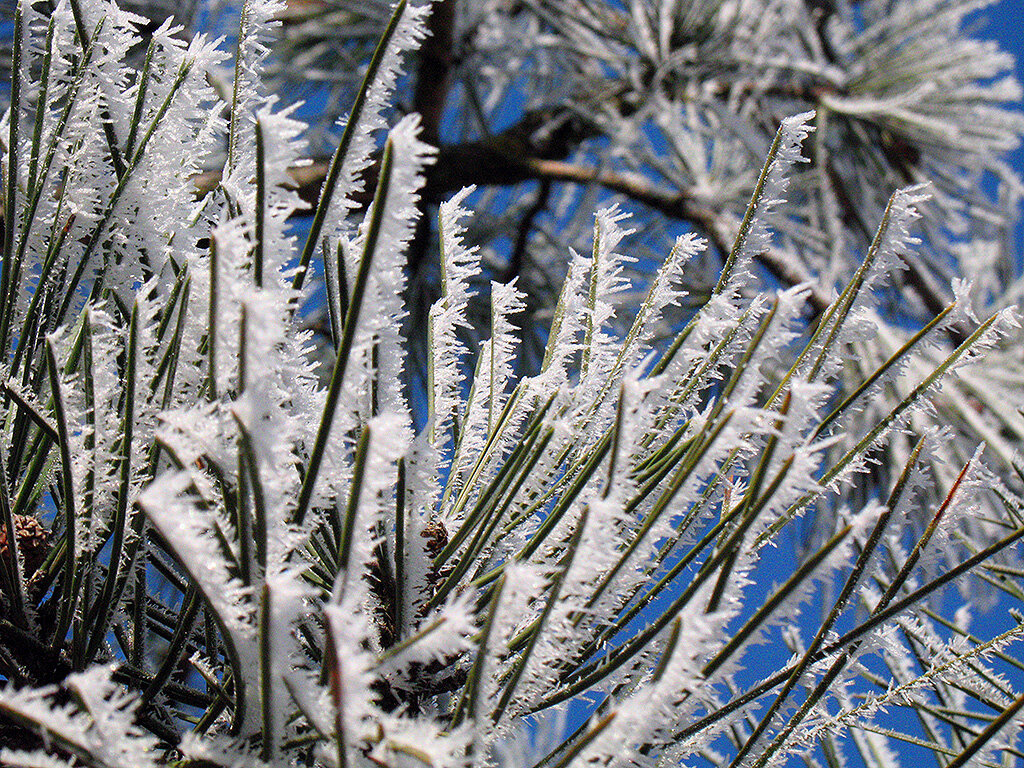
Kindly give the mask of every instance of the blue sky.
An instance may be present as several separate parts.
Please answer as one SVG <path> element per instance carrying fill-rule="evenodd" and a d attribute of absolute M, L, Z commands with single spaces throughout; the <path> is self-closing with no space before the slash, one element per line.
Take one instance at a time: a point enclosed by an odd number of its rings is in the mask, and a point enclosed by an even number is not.
<path fill-rule="evenodd" d="M 982 38 L 993 39 L 1000 43 L 1001 47 L 1015 56 L 1017 60 L 1016 70 L 1018 79 L 1024 85 L 1024 0 L 1000 0 L 979 14 L 983 24 L 976 34 Z M 1024 264 L 1024 211 L 1021 211 L 1022 221 L 1018 223 L 1016 238 L 1018 264 Z M 1018 175 L 1024 178 L 1024 148 L 1019 148 L 1012 156 Z"/>
<path fill-rule="evenodd" d="M 982 36 L 997 40 L 1005 50 L 1013 53 L 1017 58 L 1017 77 L 1024 83 L 1024 0 L 1002 0 L 982 14 L 988 18 L 988 23 L 982 30 Z M 1018 150 L 1015 154 L 1018 171 L 1024 174 L 1024 151 Z"/>
<path fill-rule="evenodd" d="M 990 20 L 989 26 L 984 30 L 987 35 L 999 40 L 1004 48 L 1014 53 L 1018 58 L 1017 75 L 1023 79 L 1024 71 L 1021 60 L 1024 56 L 1024 0 L 1001 0 L 986 13 Z"/>

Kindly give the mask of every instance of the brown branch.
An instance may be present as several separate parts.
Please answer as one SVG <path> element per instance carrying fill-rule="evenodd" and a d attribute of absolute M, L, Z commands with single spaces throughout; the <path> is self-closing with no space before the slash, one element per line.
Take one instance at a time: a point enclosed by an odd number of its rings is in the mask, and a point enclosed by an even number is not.
<path fill-rule="evenodd" d="M 656 186 L 640 174 L 624 174 L 608 172 L 559 161 L 543 160 L 529 160 L 529 165 L 540 178 L 586 184 L 597 184 L 609 190 L 622 194 L 672 218 L 691 222 L 700 228 L 722 253 L 728 253 L 736 234 L 734 227 L 724 220 L 720 212 L 701 202 L 685 190 L 671 191 Z M 813 277 L 802 269 L 799 264 L 780 251 L 770 249 L 757 256 L 758 261 L 777 279 L 788 285 L 813 282 Z M 830 300 L 817 288 L 813 286 L 808 299 L 816 315 L 827 309 Z"/>
<path fill-rule="evenodd" d="M 598 185 L 636 201 L 673 219 L 691 222 L 707 235 L 719 250 L 727 253 L 736 234 L 735 223 L 729 221 L 712 205 L 701 200 L 689 190 L 672 190 L 657 186 L 641 174 L 609 172 L 564 161 L 580 144 L 597 133 L 597 128 L 568 109 L 552 108 L 531 111 L 515 124 L 497 134 L 466 143 L 441 146 L 437 162 L 428 169 L 423 200 L 437 204 L 465 186 L 505 186 L 532 180 Z M 758 261 L 779 281 L 788 285 L 813 282 L 813 277 L 785 253 L 772 249 L 758 256 Z M 327 159 L 316 159 L 312 163 L 289 170 L 300 194 L 307 202 L 315 203 L 328 165 Z M 195 177 L 197 192 L 203 194 L 213 189 L 220 180 L 219 172 L 213 171 Z M 377 168 L 372 165 L 366 172 L 366 180 L 358 202 L 367 205 L 372 197 Z M 820 314 L 830 303 L 819 288 L 813 288 L 808 299 L 816 315 Z"/>
<path fill-rule="evenodd" d="M 441 202 L 452 193 L 472 184 L 503 186 L 536 179 L 538 174 L 529 167 L 529 159 L 565 159 L 585 140 L 597 134 L 596 128 L 569 111 L 560 109 L 540 109 L 528 112 L 515 124 L 500 132 L 476 141 L 440 146 L 437 162 L 428 168 L 424 197 L 431 203 Z M 307 165 L 293 167 L 289 172 L 301 197 L 308 202 L 316 203 L 329 163 L 329 158 L 316 158 Z M 197 194 L 202 196 L 216 188 L 222 178 L 219 170 L 211 170 L 193 177 Z M 378 166 L 374 163 L 367 171 L 362 193 L 358 202 L 368 204 L 372 198 Z"/>
<path fill-rule="evenodd" d="M 518 225 L 515 241 L 503 276 L 504 282 L 508 282 L 521 274 L 526 260 L 526 254 L 533 223 L 537 215 L 546 208 L 551 188 L 551 181 L 546 179 L 541 181 L 534 201 L 525 212 Z"/>
<path fill-rule="evenodd" d="M 668 190 L 658 187 L 640 174 L 607 172 L 562 161 L 592 128 L 573 118 L 561 119 L 547 112 L 536 112 L 510 128 L 489 138 L 440 148 L 438 161 L 428 169 L 424 195 L 426 201 L 436 204 L 466 186 L 504 186 L 532 180 L 595 184 L 624 195 L 673 219 L 691 222 L 702 230 L 722 253 L 727 253 L 736 234 L 732 227 L 713 206 L 703 203 L 687 190 Z M 788 285 L 813 282 L 813 278 L 782 252 L 770 250 L 758 256 L 758 260 L 775 278 Z M 317 159 L 312 163 L 289 170 L 301 197 L 312 204 L 316 202 L 328 164 L 326 159 Z M 210 171 L 194 178 L 198 194 L 204 194 L 212 190 L 220 180 L 219 171 Z M 368 205 L 372 197 L 377 167 L 366 170 L 367 178 L 358 202 Z M 820 314 L 829 304 L 827 297 L 815 287 L 808 298 L 816 314 Z"/>
<path fill-rule="evenodd" d="M 419 64 L 413 102 L 413 110 L 422 116 L 422 140 L 435 146 L 439 144 L 439 134 L 444 108 L 447 102 L 450 82 L 450 74 L 453 62 L 452 51 L 456 6 L 455 0 L 440 0 L 434 3 L 427 24 L 428 35 L 419 49 Z"/>
<path fill-rule="evenodd" d="M 439 0 L 433 4 L 427 23 L 427 36 L 419 50 L 419 63 L 413 100 L 413 110 L 421 116 L 421 139 L 427 143 L 436 146 L 440 144 L 440 127 L 449 91 L 456 8 L 454 0 Z M 427 257 L 431 240 L 432 217 L 428 215 L 427 207 L 430 201 L 425 197 L 418 202 L 419 215 L 414 236 L 407 251 L 407 261 L 412 275 L 416 275 Z M 369 180 L 363 186 L 371 186 Z"/>

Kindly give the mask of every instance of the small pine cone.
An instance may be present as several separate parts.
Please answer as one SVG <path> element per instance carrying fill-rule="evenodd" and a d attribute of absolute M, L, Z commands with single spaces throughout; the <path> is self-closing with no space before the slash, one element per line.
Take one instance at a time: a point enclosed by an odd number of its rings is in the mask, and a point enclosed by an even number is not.
<path fill-rule="evenodd" d="M 424 547 L 426 553 L 432 558 L 437 556 L 447 545 L 449 540 L 447 532 L 444 525 L 440 521 L 432 520 L 427 522 L 419 535 L 426 540 Z"/>
<path fill-rule="evenodd" d="M 46 557 L 49 547 L 50 532 L 41 522 L 31 515 L 14 515 L 14 521 L 15 535 L 22 558 L 25 578 L 30 578 L 40 566 Z M 0 556 L 5 560 L 10 557 L 5 526 L 0 525 Z"/>
<path fill-rule="evenodd" d="M 432 519 L 425 524 L 420 536 L 425 539 L 424 550 L 428 557 L 432 559 L 442 552 L 449 542 L 448 533 L 442 522 Z M 452 572 L 454 568 L 454 564 L 450 562 L 438 569 L 430 567 L 425 577 L 426 581 L 425 597 L 430 598 L 437 588 Z M 425 602 L 420 608 L 419 617 L 425 616 Z"/>

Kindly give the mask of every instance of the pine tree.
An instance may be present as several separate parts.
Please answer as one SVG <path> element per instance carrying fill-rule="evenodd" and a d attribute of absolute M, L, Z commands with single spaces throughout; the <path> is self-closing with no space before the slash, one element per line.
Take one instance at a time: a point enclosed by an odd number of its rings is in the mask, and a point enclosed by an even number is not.
<path fill-rule="evenodd" d="M 704 259 L 709 244 L 694 232 L 675 239 L 628 317 L 630 218 L 613 204 L 595 212 L 588 255 L 572 252 L 536 371 L 518 374 L 528 296 L 515 281 L 490 285 L 489 339 L 470 351 L 463 333 L 484 250 L 470 240 L 470 188 L 439 205 L 440 295 L 428 312 L 423 419 L 407 395 L 406 287 L 430 170 L 442 160 L 418 114 L 387 121 L 405 54 L 425 38 L 431 8 L 399 1 L 370 60 L 304 236 L 287 223 L 304 204 L 290 180 L 305 153 L 303 127 L 263 82 L 277 0 L 254 0 L 243 7 L 229 89 L 216 88 L 226 56 L 214 41 L 161 24 L 139 51 L 141 19 L 104 0 L 19 5 L 14 24 L 10 109 L 5 119 L 0 344 L 5 351 L 0 483 L 0 762 L 15 766 L 466 765 L 705 764 L 772 766 L 797 761 L 894 766 L 903 750 L 930 752 L 944 765 L 1014 763 L 1023 697 L 1012 678 L 1024 623 L 971 625 L 971 607 L 948 611 L 949 586 L 994 588 L 1015 605 L 1024 502 L 987 463 L 985 445 L 950 467 L 945 457 L 964 440 L 935 416 L 942 385 L 965 387 L 1019 329 L 1011 294 L 979 321 L 971 283 L 956 281 L 952 301 L 888 357 L 878 350 L 849 366 L 851 351 L 897 328 L 883 303 L 895 273 L 914 254 L 924 193 L 917 185 L 892 193 L 861 264 L 807 327 L 813 285 L 765 288 L 754 270 L 807 201 L 801 169 L 821 116 L 807 111 L 780 120 L 716 280 L 694 297 L 687 266 Z M 331 364 L 323 386 L 298 312 L 309 291 L 308 265 L 324 257 Z M 799 565 L 780 546 L 812 509 L 832 509 Z M 224 147 L 217 183 L 197 197 L 196 178 Z M 882 455 L 894 473 L 871 486 L 861 481 Z M 689 301 L 688 320 L 666 340 L 665 328 Z M 850 487 L 877 489 L 860 500 Z"/>
<path fill-rule="evenodd" d="M 438 148 L 437 161 L 427 168 L 417 233 L 408 250 L 411 380 L 424 388 L 426 316 L 439 293 L 436 205 L 465 186 L 476 186 L 466 241 L 480 248 L 482 268 L 466 334 L 474 345 L 489 334 L 488 281 L 516 279 L 526 301 L 520 373 L 534 373 L 541 361 L 552 308 L 567 268 L 569 250 L 590 250 L 593 210 L 614 205 L 631 214 L 628 274 L 633 288 L 617 300 L 627 318 L 678 235 L 691 230 L 708 240 L 708 248 L 688 263 L 682 278 L 689 297 L 663 322 L 662 339 L 679 331 L 712 290 L 740 229 L 764 157 L 784 116 L 815 110 L 814 129 L 804 149 L 807 161 L 790 178 L 786 202 L 772 223 L 772 243 L 755 255 L 754 274 L 766 289 L 812 284 L 805 317 L 813 323 L 866 259 L 893 190 L 923 184 L 913 248 L 903 248 L 864 343 L 854 339 L 841 387 L 847 395 L 953 301 L 955 278 L 972 281 L 971 302 L 981 314 L 1014 304 L 1021 291 L 1014 235 L 1020 204 L 1021 180 L 1006 160 L 1024 129 L 1013 57 L 971 34 L 989 0 L 968 3 L 957 0 L 750 0 L 465 2 L 446 0 L 432 3 L 425 40 L 410 61 L 408 78 L 397 84 L 397 111 L 421 114 L 424 140 Z M 279 15 L 283 25 L 267 75 L 272 91 L 323 106 L 310 112 L 310 165 L 294 173 L 305 198 L 313 202 L 345 113 L 364 76 L 361 66 L 390 14 L 388 2 L 291 0 Z M 1021 402 L 1021 367 L 1013 351 L 991 358 L 990 377 L 966 376 L 933 401 L 943 423 L 958 434 L 942 451 L 950 466 L 964 463 L 984 439 L 1007 473 L 1024 425 L 1013 404 Z M 881 483 L 893 483 L 910 446 L 896 445 L 877 470 Z M 863 426 L 893 407 L 889 387 L 881 387 Z M 953 323 L 933 365 L 966 337 L 967 326 Z M 807 538 L 827 536 L 831 516 L 822 514 Z M 329 337 L 327 318 L 309 323 Z M 936 465 L 948 484 L 955 474 Z M 359 202 L 369 203 L 372 181 Z"/>

